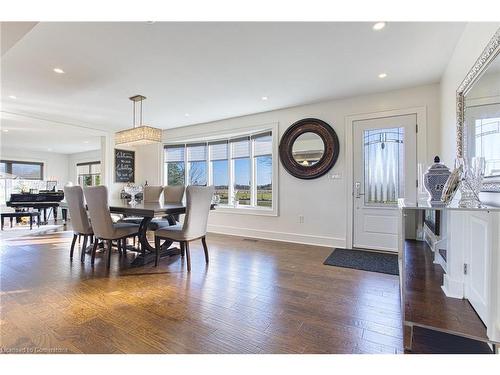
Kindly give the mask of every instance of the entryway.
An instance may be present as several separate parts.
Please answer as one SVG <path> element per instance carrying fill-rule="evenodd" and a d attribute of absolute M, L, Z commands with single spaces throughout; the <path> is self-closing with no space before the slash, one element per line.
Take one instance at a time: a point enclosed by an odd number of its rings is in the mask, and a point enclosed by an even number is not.
<path fill-rule="evenodd" d="M 417 114 L 412 114 L 353 121 L 353 247 L 389 251 L 397 251 L 397 198 L 416 198 L 417 178 Z"/>

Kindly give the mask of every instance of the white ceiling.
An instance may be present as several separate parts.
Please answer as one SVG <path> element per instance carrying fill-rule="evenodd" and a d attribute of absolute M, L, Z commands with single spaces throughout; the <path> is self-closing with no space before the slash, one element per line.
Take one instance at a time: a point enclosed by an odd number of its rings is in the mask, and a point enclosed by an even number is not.
<path fill-rule="evenodd" d="M 2 113 L 1 118 L 0 147 L 1 145 L 0 155 L 5 156 L 4 148 L 23 150 L 50 152 L 68 154 L 99 149 L 101 148 L 100 137 L 101 134 L 97 131 L 58 123 L 20 116 Z"/>
<path fill-rule="evenodd" d="M 161 128 L 171 128 L 298 105 L 333 98 L 354 96 L 423 84 L 438 82 L 464 28 L 465 23 L 389 23 L 383 31 L 373 32 L 371 23 L 348 22 L 316 23 L 126 23 L 44 23 L 37 24 L 2 56 L 1 86 L 2 90 L 2 111 L 109 130 L 124 129 L 132 124 L 132 105 L 127 97 L 140 93 L 148 97 L 144 104 L 144 123 Z M 66 74 L 54 74 L 53 67 L 63 68 Z M 378 79 L 380 72 L 387 72 L 387 79 Z M 267 101 L 260 100 L 263 95 L 269 97 Z M 10 99 L 8 95 L 15 95 L 17 99 Z"/>

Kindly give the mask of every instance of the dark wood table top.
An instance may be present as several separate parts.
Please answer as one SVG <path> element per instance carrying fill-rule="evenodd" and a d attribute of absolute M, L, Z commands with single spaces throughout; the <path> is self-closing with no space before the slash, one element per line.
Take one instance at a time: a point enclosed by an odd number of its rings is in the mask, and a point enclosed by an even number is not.
<path fill-rule="evenodd" d="M 136 205 L 130 205 L 127 200 L 117 199 L 113 199 L 109 201 L 109 208 L 111 213 L 124 214 L 134 216 L 150 217 L 161 216 L 171 214 L 184 214 L 187 208 L 182 204 L 162 203 L 164 202 L 148 203 L 138 202 Z"/>

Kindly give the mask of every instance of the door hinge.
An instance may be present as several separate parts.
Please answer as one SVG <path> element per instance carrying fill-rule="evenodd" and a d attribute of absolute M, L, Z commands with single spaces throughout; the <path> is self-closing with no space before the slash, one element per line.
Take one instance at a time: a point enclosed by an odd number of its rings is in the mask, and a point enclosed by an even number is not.
<path fill-rule="evenodd" d="M 416 133 L 418 133 L 418 124 L 416 124 Z"/>
<path fill-rule="evenodd" d="M 464 275 L 467 275 L 468 269 L 468 265 L 466 264 L 464 264 Z"/>

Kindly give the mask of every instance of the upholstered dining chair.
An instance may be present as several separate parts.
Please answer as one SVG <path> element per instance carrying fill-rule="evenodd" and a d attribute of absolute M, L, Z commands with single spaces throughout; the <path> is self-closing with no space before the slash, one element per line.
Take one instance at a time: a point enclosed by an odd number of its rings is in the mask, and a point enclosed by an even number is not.
<path fill-rule="evenodd" d="M 183 199 L 185 190 L 185 186 L 183 185 L 177 185 L 175 186 L 165 186 L 163 190 L 164 194 L 164 202 L 167 203 L 175 204 L 177 203 L 181 203 Z"/>
<path fill-rule="evenodd" d="M 113 223 L 109 209 L 108 202 L 108 192 L 106 186 L 95 186 L 84 188 L 84 193 L 87 203 L 88 210 L 93 228 L 95 237 L 107 242 L 108 254 L 107 269 L 110 265 L 112 246 L 112 241 L 116 239 L 118 246 L 119 253 L 126 245 L 126 239 L 130 237 L 134 237 L 138 235 L 139 225 L 132 223 Z M 94 264 L 97 247 L 97 241 L 94 241 L 92 252 L 91 264 Z"/>
<path fill-rule="evenodd" d="M 78 237 L 83 235 L 83 242 L 81 250 L 81 261 L 83 262 L 85 258 L 85 251 L 89 237 L 90 239 L 90 243 L 94 243 L 93 235 L 94 235 L 92 227 L 88 217 L 84 202 L 84 197 L 82 188 L 79 186 L 64 186 L 64 195 L 67 202 L 70 215 L 73 232 L 73 237 L 70 252 L 70 258 L 73 259 L 74 248 Z"/>
<path fill-rule="evenodd" d="M 163 186 L 156 186 L 148 185 L 144 186 L 143 193 L 143 203 L 158 203 L 161 195 L 163 191 Z M 140 224 L 143 219 L 142 217 L 124 217 L 117 222 L 133 223 L 136 224 Z"/>
<path fill-rule="evenodd" d="M 166 204 L 181 204 L 184 196 L 185 189 L 185 185 L 177 185 L 175 186 L 166 186 L 163 188 L 164 202 Z M 148 229 L 154 231 L 160 228 L 164 228 L 165 227 L 170 226 L 170 221 L 169 223 L 167 216 L 162 218 L 156 218 L 152 220 L 149 224 Z M 179 222 L 179 216 L 178 214 L 172 215 L 175 219 L 175 221 Z"/>
<path fill-rule="evenodd" d="M 186 190 L 186 212 L 183 224 L 179 224 L 159 229 L 155 231 L 155 249 L 156 255 L 155 266 L 159 264 L 160 246 L 160 239 L 166 239 L 180 243 L 181 249 L 181 256 L 186 255 L 187 261 L 187 268 L 188 272 L 191 270 L 189 242 L 197 239 L 201 239 L 204 250 L 206 263 L 209 264 L 209 258 L 205 235 L 206 236 L 208 217 L 214 192 L 214 186 L 188 186 Z"/>

